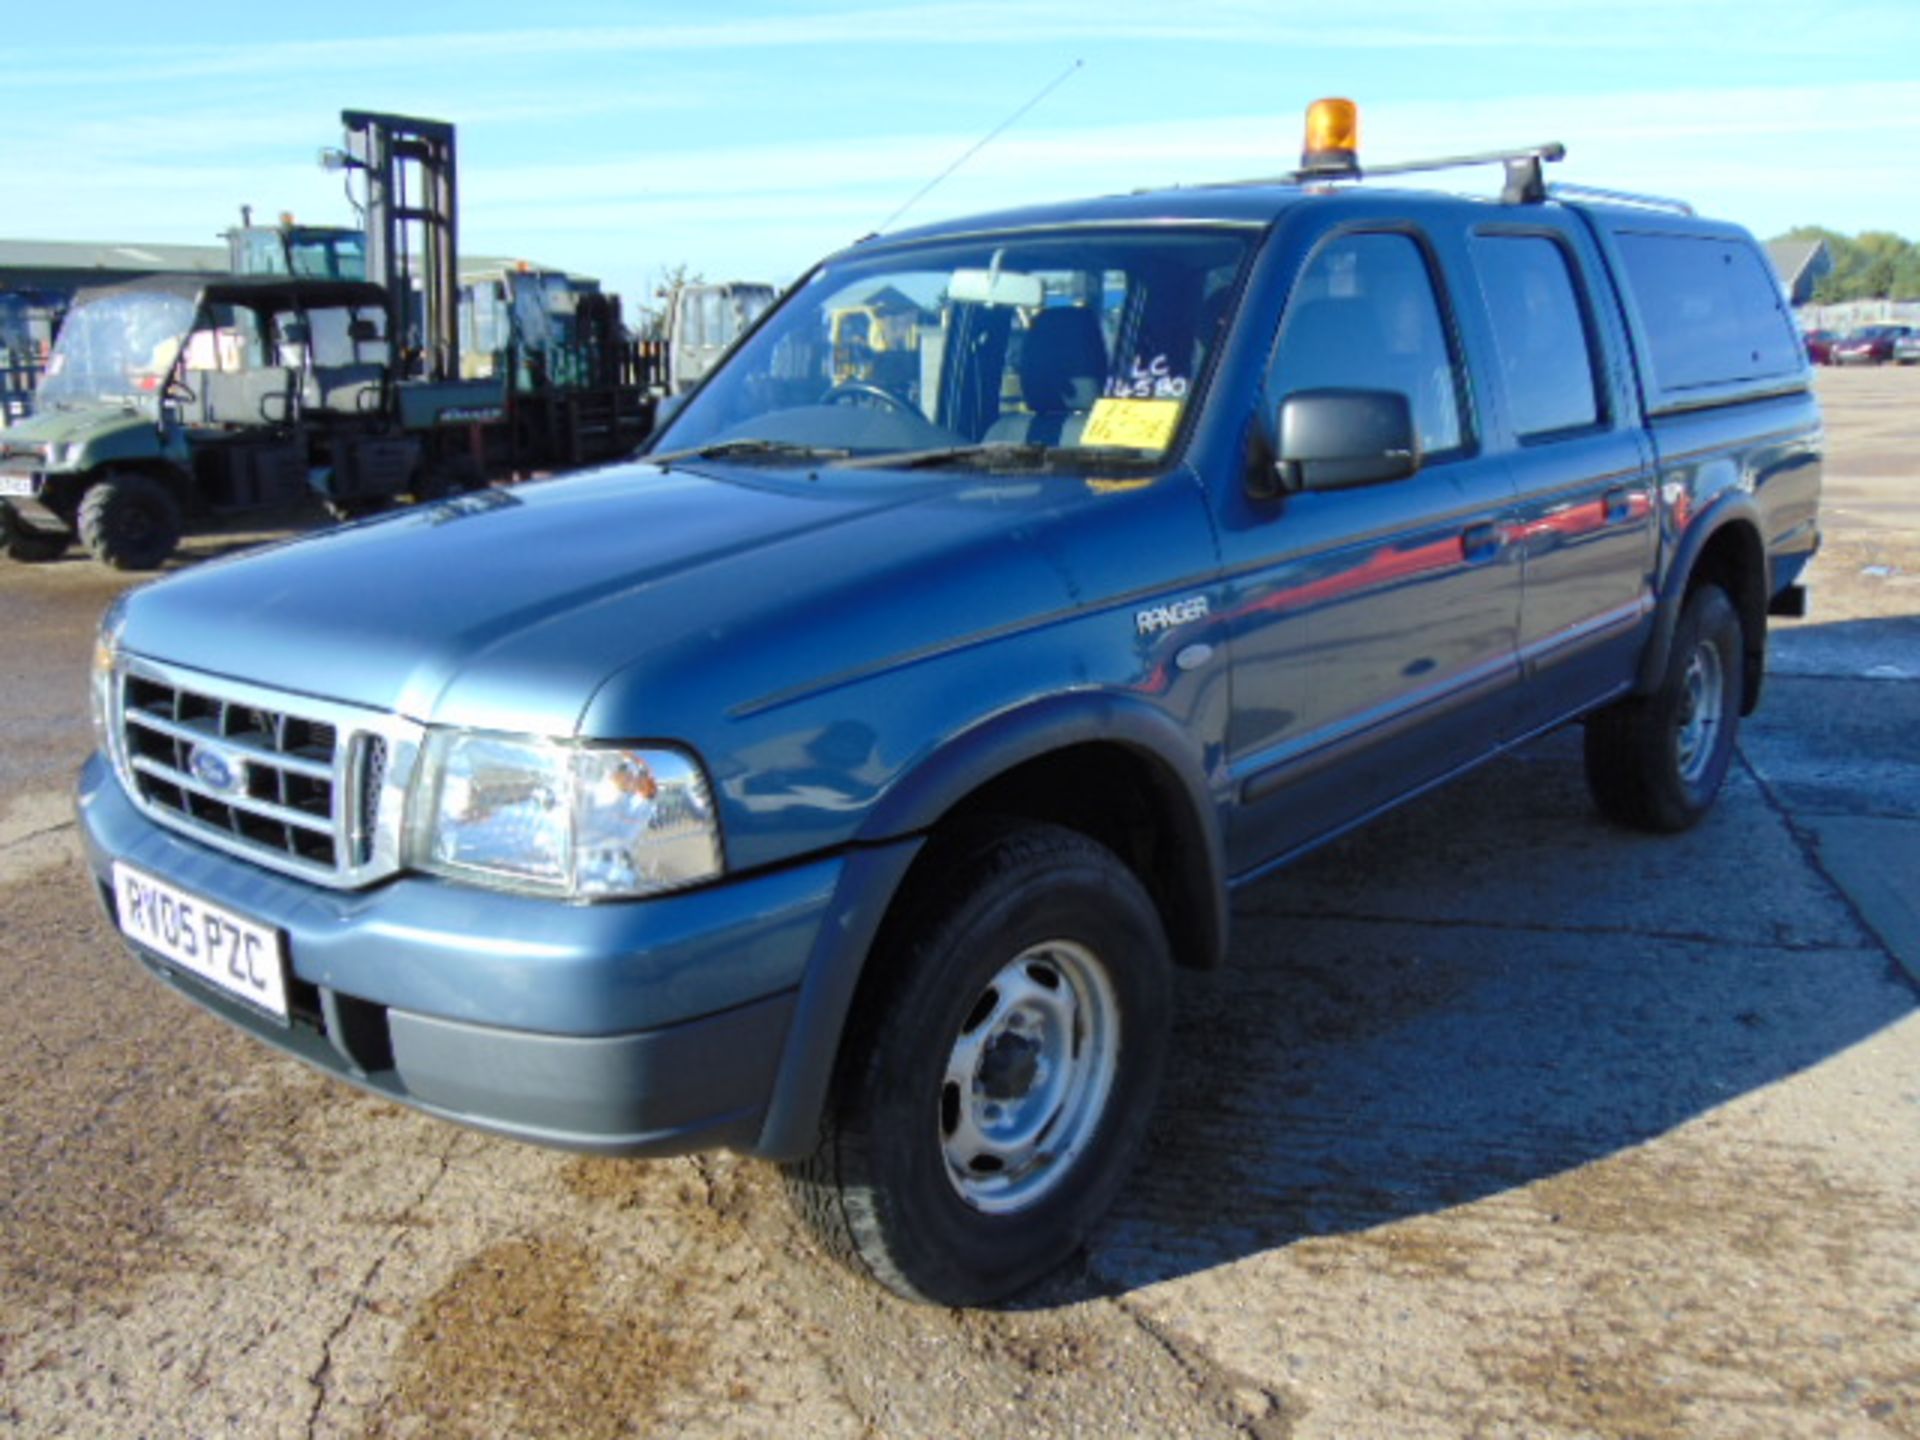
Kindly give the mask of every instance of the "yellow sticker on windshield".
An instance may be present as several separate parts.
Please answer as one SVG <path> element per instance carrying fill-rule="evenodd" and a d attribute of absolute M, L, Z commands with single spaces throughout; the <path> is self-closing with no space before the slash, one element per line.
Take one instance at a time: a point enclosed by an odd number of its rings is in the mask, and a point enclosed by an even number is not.
<path fill-rule="evenodd" d="M 1179 419 L 1183 402 L 1176 399 L 1134 399 L 1100 398 L 1095 402 L 1079 443 L 1086 446 L 1111 445 L 1163 452 L 1170 442 Z"/>

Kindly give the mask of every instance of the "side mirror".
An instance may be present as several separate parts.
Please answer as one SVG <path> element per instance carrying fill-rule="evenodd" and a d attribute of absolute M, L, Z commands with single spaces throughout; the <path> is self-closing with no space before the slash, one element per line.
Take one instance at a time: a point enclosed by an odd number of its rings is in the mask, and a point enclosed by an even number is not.
<path fill-rule="evenodd" d="M 1402 392 L 1349 389 L 1325 389 L 1296 392 L 1281 401 L 1277 422 L 1273 493 L 1343 489 L 1397 480 L 1414 474 L 1420 463 L 1409 398 Z"/>

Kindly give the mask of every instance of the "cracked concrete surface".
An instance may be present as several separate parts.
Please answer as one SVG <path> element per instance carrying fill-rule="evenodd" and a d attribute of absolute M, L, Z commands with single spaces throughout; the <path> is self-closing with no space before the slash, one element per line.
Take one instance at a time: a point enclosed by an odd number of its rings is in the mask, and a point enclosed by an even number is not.
<path fill-rule="evenodd" d="M 1720 809 L 1694 834 L 1657 842 L 1602 826 L 1585 798 L 1574 736 L 1552 738 L 1345 840 L 1239 898 L 1232 965 L 1179 986 L 1174 1074 L 1142 1168 L 1076 1264 L 1002 1312 L 960 1314 L 909 1307 L 827 1264 L 789 1217 L 771 1172 L 727 1155 L 636 1165 L 543 1152 L 456 1130 L 317 1078 L 185 1006 L 118 956 L 81 872 L 65 792 L 87 742 L 83 674 L 93 618 L 125 582 L 82 562 L 0 569 L 0 883 L 0 1195 L 0 1429 L 78 1436 L 971 1435 L 1712 1437 L 1920 1437 L 1920 962 L 1912 909 L 1920 884 L 1920 474 L 1913 461 L 1920 371 L 1827 374 L 1832 454 L 1828 546 L 1815 572 L 1815 617 L 1776 627 L 1770 685 Z"/>

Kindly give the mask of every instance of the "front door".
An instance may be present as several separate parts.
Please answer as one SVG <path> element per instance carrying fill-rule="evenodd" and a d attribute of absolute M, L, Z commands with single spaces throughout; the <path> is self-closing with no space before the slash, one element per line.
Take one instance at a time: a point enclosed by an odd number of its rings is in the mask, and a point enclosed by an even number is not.
<path fill-rule="evenodd" d="M 1346 231 L 1321 242 L 1293 288 L 1275 347 L 1263 404 L 1269 416 L 1291 392 L 1329 388 L 1400 390 L 1411 400 L 1423 463 L 1409 478 L 1352 489 L 1298 492 L 1264 504 L 1253 501 L 1222 541 L 1235 593 L 1229 610 L 1235 693 L 1228 752 L 1235 797 L 1230 838 L 1233 871 L 1247 875 L 1480 757 L 1511 733 L 1516 692 L 1520 569 L 1505 544 L 1514 498 L 1506 463 L 1481 451 L 1465 383 L 1457 331 L 1430 243 L 1417 231 Z"/>

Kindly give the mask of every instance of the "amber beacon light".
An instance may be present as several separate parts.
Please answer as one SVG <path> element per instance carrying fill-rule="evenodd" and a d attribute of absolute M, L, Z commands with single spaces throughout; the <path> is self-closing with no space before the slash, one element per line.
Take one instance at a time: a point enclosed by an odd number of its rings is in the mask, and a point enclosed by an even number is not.
<path fill-rule="evenodd" d="M 1332 175 L 1355 175 L 1359 173 L 1358 154 L 1359 117 L 1357 105 L 1351 100 L 1340 98 L 1323 98 L 1312 103 L 1307 110 L 1301 169 L 1305 173 Z"/>

